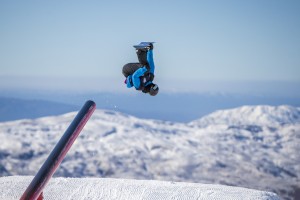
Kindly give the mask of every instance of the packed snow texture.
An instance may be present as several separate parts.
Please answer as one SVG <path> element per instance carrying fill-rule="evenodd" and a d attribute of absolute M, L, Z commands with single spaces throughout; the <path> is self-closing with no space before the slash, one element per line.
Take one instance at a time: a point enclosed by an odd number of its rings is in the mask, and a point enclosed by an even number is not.
<path fill-rule="evenodd" d="M 204 184 L 155 181 L 117 179 L 105 178 L 53 178 L 48 184 L 43 193 L 44 200 L 57 200 L 61 199 L 66 200 L 94 200 L 148 200 L 199 200 L 201 199 L 210 200 L 279 200 L 278 196 L 273 193 L 243 188 L 227 186 Z M 3 200 L 12 200 L 19 199 L 29 184 L 33 177 L 28 177 L 13 176 L 0 178 L 0 198 Z"/>
<path fill-rule="evenodd" d="M 236 109 L 217 111 L 207 116 L 189 123 L 176 123 L 165 121 L 150 120 L 140 119 L 114 111 L 102 110 L 96 110 L 94 114 L 67 155 L 55 176 L 76 177 L 99 177 L 122 178 L 208 183 L 229 185 L 275 192 L 285 199 L 292 199 L 293 193 L 300 186 L 300 108 L 285 106 L 274 107 L 266 106 L 245 106 Z M 65 114 L 65 115 L 41 118 L 33 120 L 23 120 L 0 123 L 0 176 L 17 175 L 34 175 L 38 170 L 73 119 L 77 112 Z"/>

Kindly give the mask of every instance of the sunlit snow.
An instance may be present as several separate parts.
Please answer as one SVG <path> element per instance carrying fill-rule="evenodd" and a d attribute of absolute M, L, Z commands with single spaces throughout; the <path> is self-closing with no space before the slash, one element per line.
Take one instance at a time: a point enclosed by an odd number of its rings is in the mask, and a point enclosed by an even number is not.
<path fill-rule="evenodd" d="M 299 188 L 300 182 L 300 108 L 285 106 L 274 107 L 268 106 L 246 106 L 234 109 L 218 111 L 200 119 L 187 123 L 178 123 L 154 120 L 141 119 L 117 112 L 105 110 L 96 110 L 92 117 L 73 146 L 55 175 L 67 177 L 101 177 L 152 180 L 175 181 L 229 185 L 274 192 L 284 197 L 291 197 L 295 188 Z M 59 116 L 48 117 L 31 120 L 23 120 L 0 123 L 0 176 L 23 175 L 34 175 L 45 160 L 76 114 L 75 112 Z"/>
<path fill-rule="evenodd" d="M 272 193 L 236 187 L 206 184 L 187 183 L 171 182 L 134 180 L 103 178 L 54 178 L 49 183 L 43 193 L 44 200 L 80 200 L 97 200 L 101 199 L 106 200 L 200 200 L 198 199 L 207 200 L 279 200 L 278 196 Z M 33 177 L 23 177 L 13 176 L 9 177 L 0 178 L 0 198 L 3 200 L 12 200 L 19 199 L 25 189 Z"/>

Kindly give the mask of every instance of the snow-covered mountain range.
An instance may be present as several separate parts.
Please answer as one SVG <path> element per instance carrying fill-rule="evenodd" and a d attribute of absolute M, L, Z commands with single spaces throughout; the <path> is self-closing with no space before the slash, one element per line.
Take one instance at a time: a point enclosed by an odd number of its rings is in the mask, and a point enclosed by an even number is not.
<path fill-rule="evenodd" d="M 237 186 L 275 192 L 284 198 L 292 199 L 295 191 L 299 191 L 300 179 L 300 108 L 285 106 L 274 107 L 268 106 L 245 106 L 234 109 L 218 111 L 200 119 L 187 123 L 175 123 L 166 121 L 150 120 L 141 119 L 117 112 L 105 110 L 96 110 L 92 117 L 73 146 L 54 176 L 82 177 L 101 177 L 146 179 L 208 183 L 214 183 Z M 0 123 L 0 175 L 34 175 L 69 125 L 76 114 L 76 112 L 63 115 L 40 118 L 33 120 L 22 120 Z"/>

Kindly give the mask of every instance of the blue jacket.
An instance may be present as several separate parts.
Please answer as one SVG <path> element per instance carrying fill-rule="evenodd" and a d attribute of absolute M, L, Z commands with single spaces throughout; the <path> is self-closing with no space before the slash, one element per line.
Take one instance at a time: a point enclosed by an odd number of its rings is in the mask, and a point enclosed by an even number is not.
<path fill-rule="evenodd" d="M 146 86 L 152 83 L 152 81 L 147 81 L 143 76 L 149 72 L 150 73 L 154 75 L 155 65 L 154 66 L 153 54 L 153 50 L 149 50 L 147 53 L 147 61 L 149 65 L 150 68 L 149 69 L 145 66 L 136 70 L 133 74 L 128 76 L 126 82 L 127 87 L 130 88 L 134 86 L 137 90 L 141 89 L 141 81 L 143 81 L 142 85 Z"/>

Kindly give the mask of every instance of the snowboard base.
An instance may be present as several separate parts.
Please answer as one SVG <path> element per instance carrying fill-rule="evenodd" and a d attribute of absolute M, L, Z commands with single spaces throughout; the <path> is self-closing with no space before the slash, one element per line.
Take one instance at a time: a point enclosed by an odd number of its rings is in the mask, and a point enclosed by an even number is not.
<path fill-rule="evenodd" d="M 140 44 L 132 46 L 137 49 L 141 49 L 146 48 L 150 46 L 150 44 L 153 44 L 155 42 L 141 42 Z"/>

